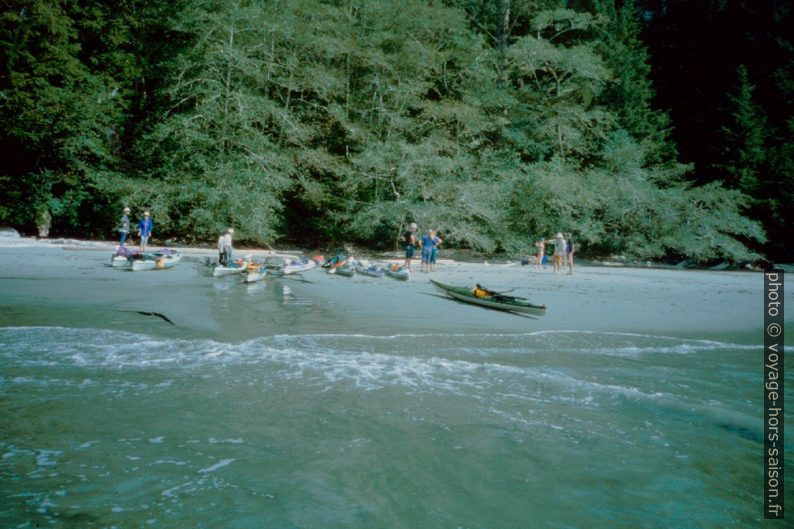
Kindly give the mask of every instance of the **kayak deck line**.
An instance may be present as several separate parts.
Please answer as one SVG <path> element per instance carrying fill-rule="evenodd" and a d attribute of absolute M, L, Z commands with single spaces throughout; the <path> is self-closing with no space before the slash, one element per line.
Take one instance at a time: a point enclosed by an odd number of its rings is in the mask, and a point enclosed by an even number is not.
<path fill-rule="evenodd" d="M 511 296 L 505 296 L 501 299 L 497 296 L 477 297 L 467 287 L 461 287 L 445 284 L 435 280 L 429 280 L 433 285 L 450 297 L 454 299 L 488 308 L 525 314 L 541 315 L 545 315 L 547 310 L 546 306 L 534 304 L 525 299 Z"/>

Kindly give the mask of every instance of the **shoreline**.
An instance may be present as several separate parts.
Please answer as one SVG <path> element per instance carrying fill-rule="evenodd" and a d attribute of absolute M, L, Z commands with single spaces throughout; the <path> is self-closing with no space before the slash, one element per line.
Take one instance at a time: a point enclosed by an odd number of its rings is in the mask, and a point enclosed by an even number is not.
<path fill-rule="evenodd" d="M 238 342 L 265 336 L 327 334 L 358 334 L 402 337 L 432 334 L 522 334 L 549 331 L 568 332 L 632 333 L 756 344 L 761 342 L 763 319 L 760 275 L 734 271 L 677 270 L 576 266 L 572 276 L 517 264 L 469 263 L 443 259 L 434 273 L 419 273 L 418 262 L 408 283 L 389 278 L 337 277 L 317 268 L 299 276 L 271 277 L 254 284 L 240 283 L 239 277 L 213 278 L 212 273 L 217 255 L 214 250 L 195 248 L 185 251 L 189 257 L 172 269 L 137 273 L 110 267 L 109 258 L 116 246 L 100 241 L 73 246 L 17 240 L 19 244 L 0 244 L 0 310 L 4 327 L 35 326 L 90 327 L 184 339 L 209 339 L 224 342 Z M 430 278 L 454 285 L 473 286 L 476 282 L 496 291 L 507 291 L 548 307 L 547 314 L 536 319 L 484 308 L 448 299 L 428 283 Z M 258 255 L 291 255 L 296 253 L 259 250 Z M 385 256 L 374 259 L 401 262 L 401 258 Z M 258 252 L 240 248 L 236 254 Z"/>
<path fill-rule="evenodd" d="M 736 266 L 725 263 L 709 267 L 697 265 L 688 261 L 675 264 L 621 257 L 613 259 L 593 259 L 583 258 L 575 260 L 574 271 L 579 267 L 608 268 L 614 269 L 665 270 L 757 273 L 762 273 L 765 269 L 754 265 Z M 0 248 L 29 247 L 58 247 L 65 250 L 80 251 L 114 251 L 118 246 L 117 241 L 66 238 L 10 237 L 0 235 Z M 470 254 L 468 250 L 442 249 L 443 254 L 451 256 L 440 258 L 438 262 L 507 265 L 528 268 L 537 268 L 534 264 L 522 265 L 519 257 L 512 258 L 498 256 L 492 257 Z M 320 252 L 299 248 L 271 249 L 244 247 L 234 248 L 235 255 L 251 255 L 255 257 L 284 256 L 309 256 Z M 174 245 L 149 244 L 152 250 L 167 248 L 177 249 L 186 256 L 217 258 L 217 252 L 214 246 Z M 394 261 L 404 261 L 402 250 L 380 251 L 353 246 L 351 254 L 371 259 Z M 786 273 L 794 272 L 794 264 L 774 263 L 774 267 L 781 269 Z M 550 270 L 552 266 L 550 261 L 544 266 Z M 418 254 L 412 261 L 419 263 Z"/>

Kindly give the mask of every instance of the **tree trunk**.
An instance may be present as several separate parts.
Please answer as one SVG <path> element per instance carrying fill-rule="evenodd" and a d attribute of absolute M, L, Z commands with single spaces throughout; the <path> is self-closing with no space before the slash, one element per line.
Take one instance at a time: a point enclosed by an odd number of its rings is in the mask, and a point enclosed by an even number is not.
<path fill-rule="evenodd" d="M 504 88 L 507 82 L 506 75 L 506 51 L 508 43 L 508 39 L 510 15 L 510 0 L 501 0 L 501 23 L 499 27 L 498 41 L 499 59 L 499 81 L 498 81 L 500 88 Z"/>

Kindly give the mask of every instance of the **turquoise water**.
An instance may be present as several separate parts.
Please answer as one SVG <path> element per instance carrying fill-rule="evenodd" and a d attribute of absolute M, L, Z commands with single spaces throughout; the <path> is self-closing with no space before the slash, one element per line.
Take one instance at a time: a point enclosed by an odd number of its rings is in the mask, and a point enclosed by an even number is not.
<path fill-rule="evenodd" d="M 757 527 L 761 522 L 761 348 L 756 345 L 635 334 L 562 331 L 513 334 L 364 336 L 360 335 L 273 336 L 232 344 L 201 340 L 178 340 L 92 329 L 0 328 L 0 395 L 3 411 L 0 451 L 0 526 L 5 527 L 448 528 Z"/>

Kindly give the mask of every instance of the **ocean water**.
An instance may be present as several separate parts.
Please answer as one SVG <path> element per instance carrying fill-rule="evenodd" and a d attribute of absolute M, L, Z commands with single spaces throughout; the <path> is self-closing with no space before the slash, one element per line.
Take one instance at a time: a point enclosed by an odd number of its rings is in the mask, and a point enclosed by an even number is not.
<path fill-rule="evenodd" d="M 520 334 L 317 335 L 273 336 L 235 343 L 165 338 L 87 328 L 19 327 L 0 329 L 0 527 L 357 528 L 742 528 L 762 525 L 761 345 L 624 333 L 555 331 Z"/>

